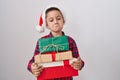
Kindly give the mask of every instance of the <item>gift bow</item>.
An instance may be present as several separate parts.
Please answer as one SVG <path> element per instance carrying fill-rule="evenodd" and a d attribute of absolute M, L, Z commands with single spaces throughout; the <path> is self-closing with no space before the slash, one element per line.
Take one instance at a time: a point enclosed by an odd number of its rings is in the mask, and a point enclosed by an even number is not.
<path fill-rule="evenodd" d="M 41 53 L 45 51 L 45 50 L 49 50 L 49 48 L 53 47 L 54 49 L 54 51 L 58 52 L 59 48 L 60 50 L 64 50 L 64 46 L 61 45 L 65 45 L 69 43 L 63 43 L 65 44 L 60 44 L 54 45 L 56 44 L 50 44 L 46 46 L 44 46 L 42 51 L 41 52 Z"/>

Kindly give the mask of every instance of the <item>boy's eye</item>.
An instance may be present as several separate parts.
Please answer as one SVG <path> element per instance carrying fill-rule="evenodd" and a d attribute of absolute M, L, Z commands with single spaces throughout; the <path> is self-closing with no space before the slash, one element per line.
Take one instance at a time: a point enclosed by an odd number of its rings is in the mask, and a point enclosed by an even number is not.
<path fill-rule="evenodd" d="M 51 18 L 47 20 L 50 22 L 53 22 L 54 20 L 55 19 Z M 61 20 L 63 18 L 61 17 L 56 17 L 56 20 Z"/>
<path fill-rule="evenodd" d="M 49 22 L 53 22 L 53 19 L 50 19 Z"/>
<path fill-rule="evenodd" d="M 57 20 L 61 20 L 61 17 L 57 17 Z"/>

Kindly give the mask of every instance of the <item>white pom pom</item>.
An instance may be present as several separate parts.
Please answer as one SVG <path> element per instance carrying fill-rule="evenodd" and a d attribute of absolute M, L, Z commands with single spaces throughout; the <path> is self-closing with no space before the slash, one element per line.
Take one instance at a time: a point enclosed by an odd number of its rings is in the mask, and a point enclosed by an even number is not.
<path fill-rule="evenodd" d="M 36 28 L 37 31 L 41 33 L 45 31 L 44 27 L 42 26 L 37 25 Z"/>

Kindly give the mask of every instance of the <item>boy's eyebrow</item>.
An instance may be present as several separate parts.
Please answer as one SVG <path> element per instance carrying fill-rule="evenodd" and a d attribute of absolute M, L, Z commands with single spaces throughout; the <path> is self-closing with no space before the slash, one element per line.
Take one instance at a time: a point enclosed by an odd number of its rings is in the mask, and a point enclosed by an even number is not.
<path fill-rule="evenodd" d="M 63 17 L 60 15 L 56 16 L 59 17 Z"/>
<path fill-rule="evenodd" d="M 58 17 L 63 17 L 61 15 L 57 15 L 59 16 L 55 16 Z M 52 18 L 54 17 L 48 17 L 48 19 Z"/>

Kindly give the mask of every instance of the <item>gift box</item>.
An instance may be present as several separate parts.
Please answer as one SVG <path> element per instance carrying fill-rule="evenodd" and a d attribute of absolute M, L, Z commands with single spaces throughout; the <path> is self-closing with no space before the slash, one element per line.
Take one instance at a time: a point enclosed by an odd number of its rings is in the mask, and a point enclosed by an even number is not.
<path fill-rule="evenodd" d="M 58 78 L 70 77 L 74 76 L 78 76 L 78 70 L 72 69 L 74 68 L 69 65 L 63 65 L 65 66 L 61 66 L 49 67 L 43 69 L 43 70 L 37 78 L 37 80 L 46 80 Z M 67 61 L 68 61 L 68 60 L 67 59 Z M 65 61 L 64 62 L 65 64 Z"/>
<path fill-rule="evenodd" d="M 35 61 L 35 63 L 39 63 L 37 64 L 42 63 L 40 64 L 44 63 L 48 62 L 47 63 L 49 62 L 60 61 L 72 59 L 72 52 L 70 51 L 67 51 L 63 52 L 47 52 L 44 54 L 39 54 L 34 57 Z"/>
<path fill-rule="evenodd" d="M 41 54 L 35 56 L 35 62 L 39 64 L 37 65 L 43 65 L 45 67 L 38 77 L 37 76 L 37 80 L 43 80 L 50 79 L 59 78 L 66 77 L 77 76 L 78 74 L 78 70 L 73 69 L 70 64 L 77 59 L 72 58 L 72 52 L 70 51 L 65 51 L 67 52 L 52 53 L 51 51 L 51 53 Z M 53 53 L 54 57 L 52 57 L 52 55 Z M 40 59 L 38 58 L 42 58 L 42 60 Z"/>
<path fill-rule="evenodd" d="M 68 37 L 66 36 L 59 36 L 59 37 L 45 38 L 40 38 L 38 41 L 39 48 L 41 53 L 48 52 L 56 51 L 56 52 L 69 50 L 69 48 Z"/>

